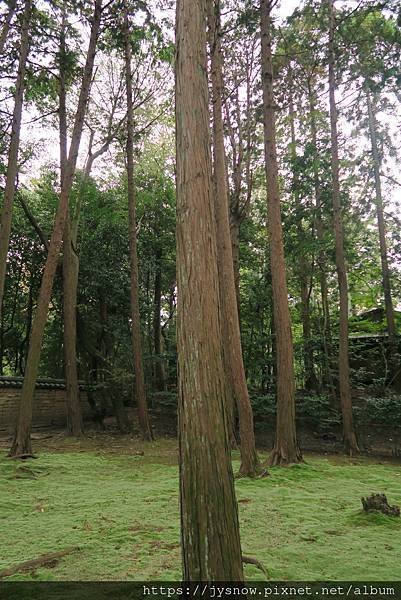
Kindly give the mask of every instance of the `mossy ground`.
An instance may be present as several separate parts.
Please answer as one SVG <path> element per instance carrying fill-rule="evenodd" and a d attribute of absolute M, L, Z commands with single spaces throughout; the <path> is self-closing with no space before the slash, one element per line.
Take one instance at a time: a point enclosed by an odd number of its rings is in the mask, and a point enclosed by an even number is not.
<path fill-rule="evenodd" d="M 8 459 L 3 452 L 0 461 L 0 570 L 30 559 L 71 546 L 78 546 L 80 550 L 65 557 L 53 568 L 39 568 L 34 573 L 15 575 L 8 580 L 180 580 L 180 569 L 177 443 L 173 440 L 160 440 L 146 445 L 124 438 L 96 436 L 89 441 L 37 444 L 38 459 L 22 463 Z M 401 504 L 401 464 L 379 463 L 363 458 L 350 460 L 346 458 L 307 456 L 307 463 L 286 468 L 273 468 L 269 477 L 255 481 L 244 479 L 236 481 L 240 515 L 243 553 L 259 559 L 267 567 L 271 580 L 400 580 L 401 519 L 362 513 L 360 497 L 375 492 L 385 492 L 391 504 Z M 255 567 L 246 565 L 246 579 L 265 578 Z M 238 455 L 234 455 L 234 466 L 238 467 Z M 137 455 L 142 448 L 145 455 Z"/>

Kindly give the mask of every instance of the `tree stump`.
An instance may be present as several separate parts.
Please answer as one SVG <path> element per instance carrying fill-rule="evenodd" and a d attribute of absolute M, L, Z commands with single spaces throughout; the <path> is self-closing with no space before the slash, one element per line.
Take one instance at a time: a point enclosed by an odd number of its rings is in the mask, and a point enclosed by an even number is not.
<path fill-rule="evenodd" d="M 386 515 L 391 516 L 400 517 L 400 507 L 396 505 L 392 506 L 389 505 L 385 494 L 373 494 L 370 496 L 365 498 L 361 498 L 362 503 L 364 511 L 368 512 L 371 511 L 379 511 Z"/>

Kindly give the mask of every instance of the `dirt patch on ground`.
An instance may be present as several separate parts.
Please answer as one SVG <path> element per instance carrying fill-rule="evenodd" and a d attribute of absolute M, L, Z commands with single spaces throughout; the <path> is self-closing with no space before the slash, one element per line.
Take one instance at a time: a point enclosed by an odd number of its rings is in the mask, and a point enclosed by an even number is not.
<path fill-rule="evenodd" d="M 145 443 L 135 427 L 133 434 L 120 434 L 113 421 L 109 419 L 104 430 L 88 427 L 85 436 L 81 438 L 68 437 L 64 431 L 47 429 L 32 432 L 32 437 L 34 452 L 74 452 L 81 453 L 92 452 L 100 454 L 113 454 L 117 456 L 133 456 L 144 462 L 173 466 L 178 464 L 178 444 L 172 444 L 172 439 L 175 439 L 176 433 L 172 419 L 169 427 L 160 431 L 155 422 L 156 443 Z M 359 432 L 359 440 L 362 451 L 360 456 L 354 458 L 355 464 L 361 464 L 360 461 L 379 458 L 386 462 L 401 464 L 401 437 L 386 430 L 363 431 Z M 299 427 L 298 436 L 302 450 L 307 453 L 325 455 L 331 459 L 333 463 L 342 464 L 345 459 L 349 463 L 349 458 L 343 455 L 342 437 L 340 429 L 329 436 L 304 427 Z M 256 440 L 258 448 L 262 451 L 270 451 L 274 442 L 274 429 L 266 424 L 256 423 Z M 0 451 L 8 452 L 13 438 L 6 433 L 0 434 Z"/>

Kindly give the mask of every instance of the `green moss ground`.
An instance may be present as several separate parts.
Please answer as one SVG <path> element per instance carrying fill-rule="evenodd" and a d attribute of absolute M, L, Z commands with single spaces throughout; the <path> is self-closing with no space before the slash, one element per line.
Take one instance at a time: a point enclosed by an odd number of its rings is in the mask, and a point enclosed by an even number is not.
<path fill-rule="evenodd" d="M 63 558 L 55 568 L 40 568 L 33 574 L 16 575 L 8 579 L 65 580 L 180 580 L 178 473 L 176 462 L 176 442 L 163 440 L 143 446 L 144 456 L 134 455 L 140 445 L 126 440 L 124 444 L 108 450 L 107 445 L 92 443 L 85 449 L 78 443 L 59 452 L 45 447 L 40 450 L 38 459 L 22 463 L 10 460 L 2 453 L 0 461 L 0 569 L 70 546 L 79 546 L 80 550 Z M 401 504 L 401 465 L 373 462 L 363 458 L 355 460 L 310 456 L 304 465 L 271 469 L 271 476 L 258 481 L 238 480 L 236 484 L 240 515 L 243 553 L 258 558 L 268 569 L 272 580 L 367 580 L 401 580 L 401 519 L 362 513 L 360 496 L 383 491 L 391 503 Z M 261 573 L 254 567 L 246 565 L 247 579 L 261 579 Z"/>

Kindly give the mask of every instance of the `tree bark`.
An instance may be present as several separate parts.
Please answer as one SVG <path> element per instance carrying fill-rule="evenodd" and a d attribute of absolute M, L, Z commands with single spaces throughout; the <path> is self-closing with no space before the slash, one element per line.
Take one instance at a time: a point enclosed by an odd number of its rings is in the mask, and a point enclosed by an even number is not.
<path fill-rule="evenodd" d="M 334 37 L 335 28 L 334 7 L 334 0 L 328 0 L 330 21 L 329 42 L 329 93 L 331 136 L 331 158 L 332 192 L 336 263 L 340 301 L 339 328 L 339 354 L 338 358 L 340 398 L 343 424 L 343 438 L 345 451 L 351 455 L 359 451 L 357 440 L 354 428 L 353 419 L 350 378 L 348 336 L 348 288 L 345 253 L 344 248 L 344 238 L 340 192 L 339 169 L 338 137 L 337 126 L 337 110 L 335 98 L 335 91 L 336 85 L 335 72 Z"/>
<path fill-rule="evenodd" d="M 263 101 L 264 138 L 268 219 L 268 229 L 272 283 L 274 321 L 276 337 L 277 359 L 277 423 L 275 444 L 269 460 L 271 465 L 281 465 L 302 461 L 302 455 L 297 441 L 295 415 L 295 383 L 293 357 L 292 335 L 288 299 L 279 192 L 273 88 L 272 54 L 271 45 L 271 0 L 261 0 L 261 57 Z"/>
<path fill-rule="evenodd" d="M 1 321 L 1 316 L 7 267 L 7 258 L 9 246 L 11 228 L 13 207 L 16 187 L 16 179 L 18 168 L 18 159 L 20 140 L 20 134 L 25 83 L 26 63 L 29 50 L 29 30 L 32 8 L 32 4 L 31 0 L 26 0 L 24 6 L 19 54 L 18 72 L 17 75 L 11 135 L 6 176 L 6 180 L 1 218 L 0 231 L 0 323 Z"/>
<path fill-rule="evenodd" d="M 74 274 L 77 270 L 76 266 L 77 258 L 71 235 L 70 215 L 68 209 L 64 232 L 63 245 L 63 267 L 62 271 L 63 279 L 64 352 L 65 362 L 67 425 L 67 433 L 77 437 L 83 435 L 84 429 L 80 399 L 77 364 L 76 317 L 77 279 Z M 61 8 L 63 12 L 60 35 L 59 96 L 59 122 L 60 144 L 60 172 L 61 188 L 63 188 L 67 159 L 67 124 L 66 101 L 66 74 L 65 70 L 66 48 L 66 17 L 64 4 Z"/>
<path fill-rule="evenodd" d="M 9 30 L 11 21 L 15 12 L 16 0 L 10 0 L 8 3 L 8 8 L 0 35 L 0 55 L 3 55 L 5 45 Z"/>
<path fill-rule="evenodd" d="M 380 173 L 380 168 L 381 164 L 378 147 L 377 138 L 377 125 L 375 112 L 372 103 L 369 89 L 366 87 L 366 94 L 369 122 L 369 127 L 374 174 L 375 186 L 375 201 L 379 236 L 381 263 L 383 291 L 384 293 L 387 327 L 390 339 L 394 340 L 396 334 L 396 330 L 392 298 L 390 277 L 388 261 L 388 255 L 386 237 L 386 229 L 383 206 L 383 202 Z"/>
<path fill-rule="evenodd" d="M 243 574 L 237 509 L 227 427 L 225 381 L 222 361 L 216 235 L 213 206 L 212 171 L 210 144 L 206 38 L 206 0 L 177 0 L 176 44 L 176 94 L 177 194 L 177 282 L 178 286 L 177 335 L 179 370 L 179 389 L 178 393 L 182 553 L 183 561 L 183 579 L 189 581 L 243 581 Z"/>
<path fill-rule="evenodd" d="M 57 211 L 42 280 L 37 307 L 32 329 L 25 374 L 21 395 L 19 412 L 16 430 L 10 453 L 11 456 L 27 453 L 31 453 L 31 441 L 30 436 L 32 417 L 32 407 L 40 359 L 43 336 L 46 323 L 54 278 L 62 242 L 63 234 L 68 213 L 69 198 L 73 182 L 85 115 L 89 94 L 101 17 L 101 8 L 102 0 L 95 0 L 88 51 L 83 76 L 69 153 L 64 176 L 63 186 L 61 190 L 59 205 Z"/>
<path fill-rule="evenodd" d="M 261 470 L 256 450 L 252 409 L 248 392 L 243 359 L 235 284 L 230 231 L 228 193 L 227 188 L 222 107 L 222 72 L 220 8 L 220 0 L 208 0 L 209 41 L 211 60 L 211 72 L 213 119 L 214 179 L 214 211 L 216 224 L 219 285 L 223 345 L 222 350 L 229 402 L 228 410 L 231 410 L 231 404 L 235 402 L 238 413 L 240 436 L 241 465 L 238 475 L 252 477 L 259 474 Z"/>
<path fill-rule="evenodd" d="M 130 258 L 131 280 L 131 328 L 133 352 L 135 381 L 135 395 L 137 404 L 139 424 L 143 437 L 147 440 L 153 440 L 153 435 L 149 418 L 145 386 L 143 366 L 141 332 L 139 304 L 139 286 L 137 246 L 134 170 L 134 147 L 133 136 L 134 132 L 133 113 L 133 100 L 131 67 L 131 47 L 127 5 L 125 4 L 124 9 L 125 68 L 127 101 L 127 139 L 126 148 L 128 191 Z"/>

